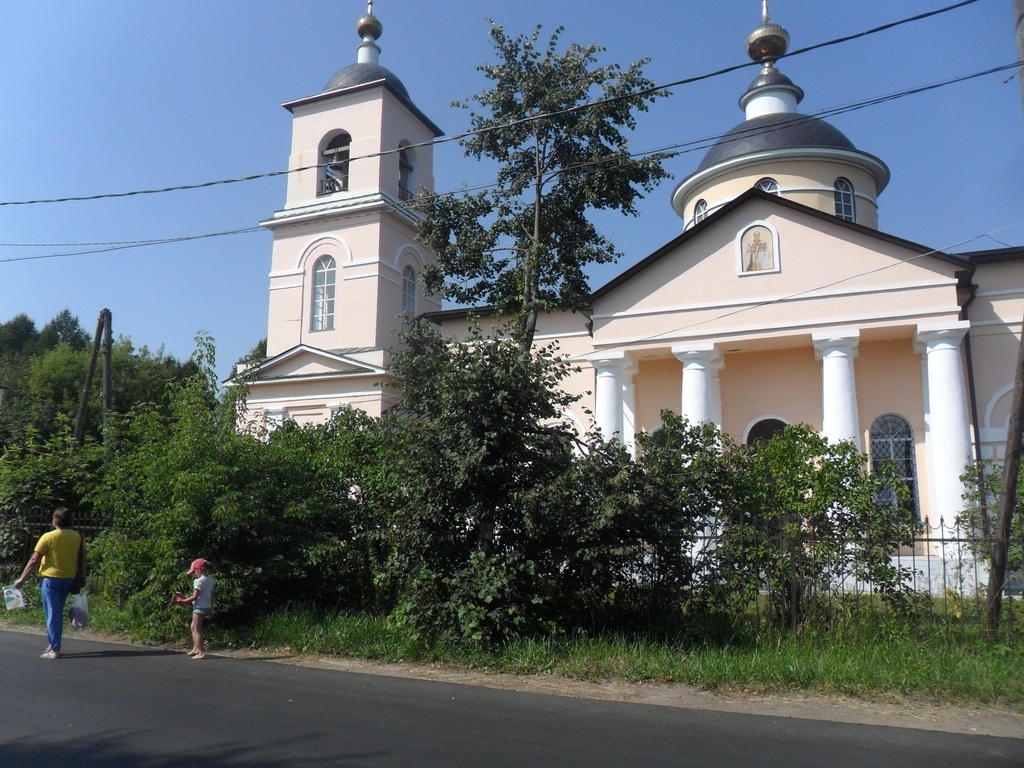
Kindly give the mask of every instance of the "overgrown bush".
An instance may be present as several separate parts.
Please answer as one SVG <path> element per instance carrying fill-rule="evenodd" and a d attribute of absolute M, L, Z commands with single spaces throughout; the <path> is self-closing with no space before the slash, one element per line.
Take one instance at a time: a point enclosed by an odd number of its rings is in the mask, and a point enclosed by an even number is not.
<path fill-rule="evenodd" d="M 184 573 L 193 557 L 209 559 L 217 581 L 216 612 L 219 621 L 237 625 L 280 604 L 295 600 L 323 608 L 358 610 L 389 608 L 392 595 L 378 596 L 376 576 L 389 546 L 380 536 L 387 528 L 373 499 L 387 483 L 380 479 L 381 424 L 359 412 L 343 412 L 327 425 L 304 428 L 289 424 L 267 436 L 239 433 L 231 401 L 215 402 L 207 376 L 194 376 L 172 396 L 172 419 L 166 419 L 154 408 L 138 408 L 118 435 L 117 450 L 89 501 L 113 513 L 114 526 L 96 543 L 106 578 L 106 597 L 121 609 L 138 637 L 169 637 L 179 620 L 168 601 L 172 591 L 190 586 Z"/>
<path fill-rule="evenodd" d="M 849 442 L 833 444 L 806 425 L 789 426 L 770 440 L 731 450 L 727 456 L 734 479 L 728 499 L 722 499 L 716 542 L 717 579 L 744 603 L 756 599 L 759 589 L 767 589 L 770 605 L 778 621 L 796 628 L 854 582 L 869 583 L 892 609 L 910 610 L 912 605 L 909 574 L 889 559 L 900 546 L 908 546 L 921 525 L 910 510 L 877 502 L 881 489 L 899 482 L 894 476 L 868 473 L 864 456 Z"/>

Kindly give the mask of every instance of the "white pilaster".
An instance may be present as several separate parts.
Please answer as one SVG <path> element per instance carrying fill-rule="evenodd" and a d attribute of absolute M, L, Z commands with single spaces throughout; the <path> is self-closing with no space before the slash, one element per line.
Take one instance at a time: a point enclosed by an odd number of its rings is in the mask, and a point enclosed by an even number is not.
<path fill-rule="evenodd" d="M 959 477 L 971 459 L 969 412 L 961 348 L 961 343 L 970 326 L 969 321 L 955 321 L 947 324 L 923 324 L 918 326 L 915 341 L 916 348 L 925 355 L 926 377 L 926 418 L 929 434 L 928 464 L 931 494 L 930 517 L 935 524 L 941 519 L 948 524 L 952 523 L 961 509 L 964 486 Z"/>
<path fill-rule="evenodd" d="M 692 424 L 709 422 L 721 425 L 719 381 L 716 371 L 723 367 L 723 357 L 715 344 L 695 344 L 693 345 L 674 345 L 671 350 L 674 356 L 683 363 L 681 415 Z"/>
<path fill-rule="evenodd" d="M 823 424 L 823 434 L 829 442 L 852 441 L 860 451 L 861 446 L 853 361 L 858 353 L 859 333 L 858 329 L 838 329 L 812 334 L 816 359 L 822 360 Z"/>

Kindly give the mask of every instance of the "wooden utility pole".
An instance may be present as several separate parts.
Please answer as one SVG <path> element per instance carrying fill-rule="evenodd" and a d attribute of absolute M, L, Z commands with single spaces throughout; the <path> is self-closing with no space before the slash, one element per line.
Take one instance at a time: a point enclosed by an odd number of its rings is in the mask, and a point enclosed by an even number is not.
<path fill-rule="evenodd" d="M 1009 420 L 1001 489 L 992 541 L 988 590 L 986 604 L 986 626 L 991 631 L 997 630 L 999 623 L 1002 593 L 1006 578 L 1007 556 L 1016 499 L 1016 492 L 1021 456 L 1022 429 L 1024 425 L 1024 322 L 1022 322 L 1021 339 L 1015 376 L 1013 401 Z M 1019 60 L 1024 61 L 1024 0 L 1014 0 L 1016 37 L 1018 46 Z M 1017 72 L 1021 82 L 1022 106 L 1024 106 L 1024 67 Z"/>
<path fill-rule="evenodd" d="M 1018 61 L 1024 61 L 1024 0 L 1015 0 L 1014 7 L 1016 27 L 1016 35 L 1018 47 Z M 1018 78 L 1020 81 L 1022 100 L 1024 103 L 1024 68 L 1018 70 Z"/>
<path fill-rule="evenodd" d="M 111 385 L 111 312 L 105 308 L 100 313 L 94 338 L 92 351 L 74 428 L 74 438 L 79 445 L 83 444 L 87 410 L 98 357 L 101 349 L 101 340 L 104 357 L 103 384 L 102 394 L 103 400 L 103 423 L 105 427 L 106 417 L 110 409 Z"/>
<path fill-rule="evenodd" d="M 986 604 L 986 625 L 991 632 L 998 628 L 1002 593 L 1006 578 L 1007 556 L 1016 497 L 1016 491 L 1021 457 L 1022 431 L 1024 424 L 1024 323 L 1022 323 L 1022 331 L 1015 376 L 1014 391 L 1009 421 L 1001 488 L 998 504 L 996 522 L 993 531 L 988 589 Z"/>

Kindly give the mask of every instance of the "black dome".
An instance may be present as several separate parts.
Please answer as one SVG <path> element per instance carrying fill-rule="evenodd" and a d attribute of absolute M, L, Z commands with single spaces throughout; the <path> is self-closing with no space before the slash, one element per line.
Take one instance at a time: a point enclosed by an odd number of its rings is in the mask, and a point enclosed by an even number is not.
<path fill-rule="evenodd" d="M 387 69 L 377 64 L 365 63 L 354 63 L 343 68 L 333 75 L 324 88 L 324 93 L 366 83 L 385 80 L 406 99 L 410 99 L 407 89 L 397 76 Z"/>
<path fill-rule="evenodd" d="M 750 119 L 736 126 L 717 141 L 703 158 L 698 170 L 702 170 L 736 158 L 756 153 L 788 149 L 811 148 L 857 150 L 852 142 L 840 131 L 821 119 L 797 113 L 776 113 Z"/>

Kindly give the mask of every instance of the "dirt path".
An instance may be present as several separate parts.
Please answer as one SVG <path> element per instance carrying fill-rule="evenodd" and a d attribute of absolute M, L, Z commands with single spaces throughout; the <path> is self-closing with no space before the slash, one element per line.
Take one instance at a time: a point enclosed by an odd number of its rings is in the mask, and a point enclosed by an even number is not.
<path fill-rule="evenodd" d="M 385 664 L 330 657 L 284 656 L 273 660 L 283 663 L 334 669 L 357 673 L 395 676 L 504 689 L 652 705 L 734 712 L 779 717 L 787 717 L 1024 739 L 1024 712 L 1000 707 L 959 707 L 932 704 L 906 699 L 883 701 L 869 701 L 844 697 L 796 694 L 763 694 L 738 691 L 708 692 L 686 685 L 674 683 L 590 683 L 548 676 L 523 676 L 444 669 L 407 664 Z"/>

